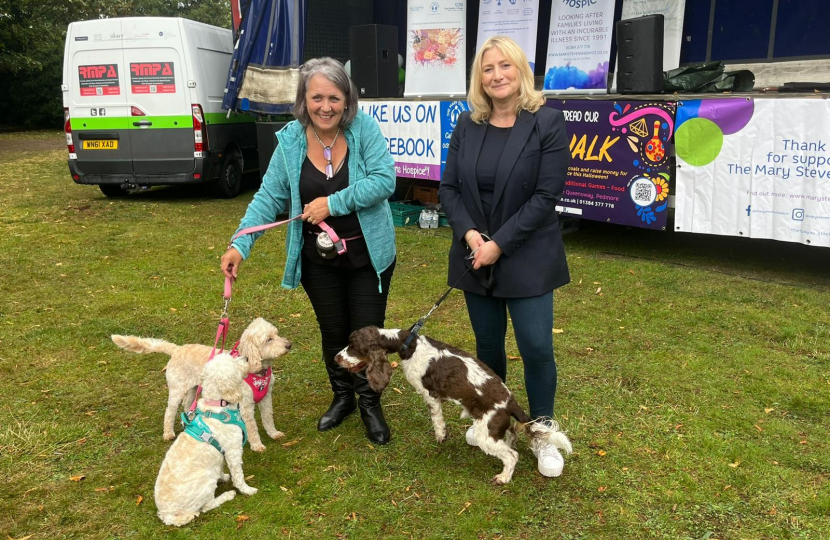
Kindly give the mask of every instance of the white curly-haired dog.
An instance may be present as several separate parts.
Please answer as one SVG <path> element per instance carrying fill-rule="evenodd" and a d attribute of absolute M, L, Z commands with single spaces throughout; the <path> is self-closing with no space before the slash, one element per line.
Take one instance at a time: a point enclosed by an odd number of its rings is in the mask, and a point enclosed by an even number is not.
<path fill-rule="evenodd" d="M 195 396 L 202 369 L 208 361 L 212 347 L 199 344 L 176 345 L 160 339 L 118 335 L 111 335 L 112 341 L 121 348 L 136 353 L 163 353 L 171 356 L 166 368 L 166 377 L 168 389 L 168 399 L 164 419 L 164 440 L 175 439 L 174 426 L 180 403 L 186 410 L 190 407 Z M 248 369 L 254 380 L 260 398 L 259 405 L 263 427 L 270 438 L 277 439 L 285 435 L 274 426 L 272 394 L 273 375 L 270 371 L 271 361 L 287 353 L 291 347 L 291 342 L 279 336 L 278 329 L 263 318 L 256 318 L 246 329 L 239 340 L 238 353 L 248 358 Z M 242 382 L 244 389 L 241 405 L 241 413 L 249 433 L 251 449 L 258 452 L 264 451 L 255 418 L 255 391 L 249 384 Z"/>
<path fill-rule="evenodd" d="M 410 330 L 385 329 L 369 326 L 351 333 L 349 344 L 335 358 L 338 364 L 353 372 L 365 370 L 369 385 L 377 392 L 382 392 L 389 383 L 393 372 L 388 362 L 388 354 L 398 353 L 405 378 L 423 398 L 430 410 L 435 436 L 438 442 L 444 442 L 448 435 L 442 412 L 442 403 L 448 400 L 459 404 L 463 407 L 461 418 L 473 418 L 473 432 L 476 444 L 486 454 L 500 458 L 504 469 L 491 480 L 496 484 L 506 484 L 511 480 L 519 455 L 513 447 L 517 431 L 510 422 L 515 417 L 521 430 L 528 436 L 535 452 L 548 445 L 570 453 L 573 445 L 554 421 L 533 421 L 515 400 L 514 396 L 498 376 L 485 364 L 470 354 L 442 342 L 420 335 L 403 351 L 402 346 L 410 335 Z M 562 471 L 561 467 L 551 475 L 558 476 Z"/>
<path fill-rule="evenodd" d="M 167 452 L 158 474 L 155 486 L 155 498 L 159 518 L 167 525 L 181 526 L 190 522 L 202 513 L 215 508 L 235 497 L 236 493 L 233 489 L 215 497 L 217 482 L 231 480 L 234 486 L 244 495 L 254 495 L 258 490 L 246 484 L 242 468 L 243 442 L 243 430 L 239 425 L 224 422 L 211 416 L 202 420 L 209 428 L 210 434 L 221 447 L 222 452 L 210 444 L 198 439 L 183 431 Z M 226 353 L 215 356 L 202 370 L 202 392 L 197 404 L 197 411 L 215 413 L 221 415 L 229 409 L 235 409 L 243 398 L 242 387 L 243 379 L 248 375 L 248 360 L 242 356 L 234 357 Z M 230 474 L 222 473 L 226 462 Z"/>

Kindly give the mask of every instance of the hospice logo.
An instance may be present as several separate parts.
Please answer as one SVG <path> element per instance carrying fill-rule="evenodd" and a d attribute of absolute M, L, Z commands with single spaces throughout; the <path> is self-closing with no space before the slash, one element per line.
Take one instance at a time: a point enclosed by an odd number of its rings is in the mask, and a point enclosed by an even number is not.
<path fill-rule="evenodd" d="M 569 7 L 578 9 L 581 8 L 592 6 L 596 4 L 597 0 L 563 0 L 563 3 Z"/>
<path fill-rule="evenodd" d="M 467 111 L 462 102 L 456 101 L 450 104 L 447 109 L 446 116 L 449 122 L 451 130 L 456 127 L 459 118 L 462 113 Z"/>
<path fill-rule="evenodd" d="M 430 4 L 430 9 L 432 13 L 437 13 L 439 9 L 439 5 L 438 2 L 434 2 Z"/>

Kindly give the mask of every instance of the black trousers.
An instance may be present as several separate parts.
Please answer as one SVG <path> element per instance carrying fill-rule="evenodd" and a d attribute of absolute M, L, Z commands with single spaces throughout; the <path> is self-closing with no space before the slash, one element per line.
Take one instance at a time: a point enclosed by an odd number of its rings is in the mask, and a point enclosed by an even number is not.
<path fill-rule="evenodd" d="M 355 269 L 340 268 L 317 263 L 303 254 L 301 282 L 313 307 L 320 328 L 323 353 L 324 357 L 331 359 L 349 344 L 349 336 L 352 331 L 371 325 L 383 327 L 390 283 L 395 266 L 395 260 L 380 276 L 380 291 L 376 271 L 371 264 Z"/>

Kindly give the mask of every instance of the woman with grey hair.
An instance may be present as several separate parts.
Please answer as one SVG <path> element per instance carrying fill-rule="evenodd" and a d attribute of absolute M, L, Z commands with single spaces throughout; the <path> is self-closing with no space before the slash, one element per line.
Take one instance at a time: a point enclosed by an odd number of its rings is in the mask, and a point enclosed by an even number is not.
<path fill-rule="evenodd" d="M 238 230 L 272 222 L 285 210 L 291 217 L 302 215 L 302 221 L 290 221 L 286 237 L 286 260 L 282 283 L 283 288 L 293 289 L 302 284 L 314 310 L 321 332 L 323 356 L 334 397 L 330 407 L 319 420 L 318 430 L 324 431 L 335 428 L 358 407 L 370 441 L 385 445 L 390 439 L 390 432 L 381 408 L 380 395 L 370 388 L 364 373 L 353 374 L 336 364 L 334 358 L 348 343 L 350 332 L 368 326 L 383 327 L 390 283 L 396 260 L 394 225 L 387 200 L 394 191 L 396 181 L 394 163 L 378 124 L 359 109 L 356 89 L 340 63 L 330 58 L 318 58 L 302 65 L 294 110 L 295 119 L 276 134 L 278 142 L 260 188 L 249 205 Z M 240 264 L 249 257 L 254 242 L 261 233 L 238 237 L 221 259 L 222 272 L 233 280 L 237 277 Z M 347 250 L 332 249 L 328 227 L 347 242 Z M 325 220 L 326 232 L 319 226 Z"/>

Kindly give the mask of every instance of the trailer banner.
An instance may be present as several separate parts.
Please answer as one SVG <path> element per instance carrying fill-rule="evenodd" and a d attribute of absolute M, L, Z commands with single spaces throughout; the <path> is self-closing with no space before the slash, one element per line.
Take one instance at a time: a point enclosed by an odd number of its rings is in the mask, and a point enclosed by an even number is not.
<path fill-rule="evenodd" d="M 685 101 L 678 102 L 676 142 L 677 171 L 675 231 L 771 239 L 830 247 L 830 101 L 819 99 L 769 99 L 727 98 Z"/>
<path fill-rule="evenodd" d="M 613 25 L 615 0 L 557 0 L 552 5 L 543 91 L 549 93 L 567 92 L 572 93 L 606 93 Z"/>
<path fill-rule="evenodd" d="M 563 111 L 567 128 L 571 158 L 562 199 L 557 207 L 559 212 L 593 220 L 651 229 L 665 230 L 669 195 L 671 143 L 675 119 L 675 102 L 653 102 L 569 100 L 548 100 L 547 106 Z"/>
<path fill-rule="evenodd" d="M 361 110 L 372 117 L 378 124 L 387 142 L 387 147 L 395 162 L 396 176 L 408 178 L 440 180 L 445 164 L 451 136 L 460 114 L 468 109 L 466 103 L 458 101 L 362 101 L 358 102 Z"/>
<path fill-rule="evenodd" d="M 524 0 L 520 2 L 503 2 L 499 0 L 481 0 L 479 11 L 479 17 L 476 50 L 480 49 L 484 42 L 491 37 L 498 35 L 508 36 L 517 42 L 528 58 L 531 70 L 534 70 L 535 64 L 536 44 L 539 8 L 539 0 Z"/>
<path fill-rule="evenodd" d="M 407 28 L 405 96 L 409 97 L 426 96 L 462 96 L 466 94 L 466 0 L 455 1 L 441 0 L 407 0 Z"/>

